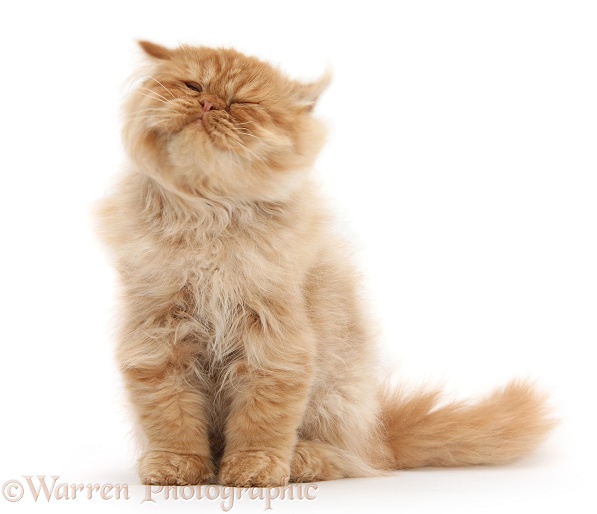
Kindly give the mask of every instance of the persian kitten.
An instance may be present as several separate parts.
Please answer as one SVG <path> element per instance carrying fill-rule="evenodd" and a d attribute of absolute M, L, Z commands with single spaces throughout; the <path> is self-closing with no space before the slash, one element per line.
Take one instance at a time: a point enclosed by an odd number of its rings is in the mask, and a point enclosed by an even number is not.
<path fill-rule="evenodd" d="M 543 397 L 525 383 L 513 382 L 476 403 L 439 404 L 439 392 L 420 392 L 406 397 L 379 384 L 370 322 L 360 306 L 358 280 L 345 248 L 331 230 L 324 204 L 308 175 L 325 137 L 325 129 L 311 111 L 328 81 L 327 77 L 309 84 L 293 81 L 268 64 L 230 49 L 183 46 L 172 50 L 149 42 L 139 42 L 147 57 L 146 73 L 126 101 L 123 139 L 129 160 L 128 169 L 99 210 L 102 238 L 112 251 L 122 287 L 122 315 L 117 354 L 144 448 L 139 461 L 139 474 L 144 484 L 192 484 L 214 482 L 236 486 L 273 486 L 289 481 L 312 481 L 380 475 L 388 471 L 423 466 L 454 466 L 511 461 L 535 448 L 552 426 Z"/>

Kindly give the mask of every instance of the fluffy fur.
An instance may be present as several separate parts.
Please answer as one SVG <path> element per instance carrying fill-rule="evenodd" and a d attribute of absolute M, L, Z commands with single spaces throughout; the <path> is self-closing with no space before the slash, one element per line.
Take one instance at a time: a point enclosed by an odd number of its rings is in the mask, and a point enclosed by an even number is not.
<path fill-rule="evenodd" d="M 216 481 L 233 486 L 266 486 L 294 482 L 377 475 L 401 468 L 507 462 L 534 449 L 551 427 L 543 399 L 527 384 L 514 382 L 477 403 L 438 406 L 438 394 L 426 392 L 407 397 L 379 385 L 370 324 L 360 305 L 358 279 L 342 242 L 332 234 L 322 200 L 308 175 L 326 133 L 311 111 L 328 78 L 307 85 L 289 79 L 272 66 L 232 50 L 183 46 L 173 50 L 141 41 L 148 60 L 147 72 L 126 101 L 123 139 L 130 161 L 127 171 L 100 209 L 101 235 L 114 255 L 122 285 L 123 321 L 120 330 L 117 355 L 144 444 L 138 472 L 145 484 L 192 484 Z"/>

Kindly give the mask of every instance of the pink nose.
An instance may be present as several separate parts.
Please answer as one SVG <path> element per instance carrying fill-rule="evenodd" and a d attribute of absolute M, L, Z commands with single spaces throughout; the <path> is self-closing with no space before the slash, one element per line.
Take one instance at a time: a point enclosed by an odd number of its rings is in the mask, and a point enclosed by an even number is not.
<path fill-rule="evenodd" d="M 202 103 L 204 113 L 209 111 L 214 107 L 213 104 L 208 101 L 203 101 Z"/>

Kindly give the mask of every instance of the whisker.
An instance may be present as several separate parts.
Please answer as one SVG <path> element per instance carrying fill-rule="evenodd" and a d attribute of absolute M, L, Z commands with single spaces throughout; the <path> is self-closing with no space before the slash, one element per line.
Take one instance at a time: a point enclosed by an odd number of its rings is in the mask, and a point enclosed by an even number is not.
<path fill-rule="evenodd" d="M 165 120 L 158 119 L 157 120 L 155 115 L 143 115 L 141 116 L 137 116 L 127 117 L 126 120 L 129 121 L 135 121 L 139 120 L 152 119 L 156 120 L 156 122 L 160 123 Z"/>
<path fill-rule="evenodd" d="M 237 133 L 241 133 L 241 134 L 256 138 L 257 139 L 258 137 L 253 134 L 245 127 L 242 125 L 247 125 L 254 122 L 250 121 L 246 121 L 248 122 L 232 122 L 232 125 Z"/>
<path fill-rule="evenodd" d="M 264 158 L 258 155 L 247 147 L 240 141 L 236 140 L 234 141 L 239 144 L 235 145 L 231 145 L 235 148 L 238 148 L 244 151 L 250 156 L 255 159 L 260 161 L 265 162 Z"/>
<path fill-rule="evenodd" d="M 146 130 L 154 128 L 159 127 L 161 123 L 161 120 L 156 120 L 155 122 L 151 123 L 145 127 L 144 127 Z"/>
<path fill-rule="evenodd" d="M 126 118 L 129 119 L 139 116 L 145 115 L 148 116 L 156 116 L 160 114 L 163 114 L 163 108 L 146 108 L 148 109 L 143 109 L 136 112 L 130 115 L 127 115 Z"/>
<path fill-rule="evenodd" d="M 245 131 L 239 130 L 237 129 L 239 133 L 240 133 L 246 136 L 252 137 L 256 139 L 258 139 L 259 138 L 255 135 L 248 132 L 243 132 Z"/>
<path fill-rule="evenodd" d="M 160 98 L 143 93 L 139 91 L 136 91 L 137 94 L 159 101 L 165 104 L 169 103 L 168 102 L 168 101 L 160 99 Z M 151 91 L 150 89 L 149 91 Z"/>
<path fill-rule="evenodd" d="M 172 98 L 176 98 L 171 91 L 158 80 L 153 77 L 149 77 L 150 79 L 155 81 L 156 82 L 166 90 L 172 97 Z"/>
<path fill-rule="evenodd" d="M 142 89 L 156 95 L 162 99 L 166 102 L 168 102 L 168 99 L 163 96 L 157 92 L 153 90 L 148 88 L 143 87 L 140 89 Z"/>
<path fill-rule="evenodd" d="M 136 112 L 139 113 L 143 113 L 153 111 L 159 112 L 163 112 L 163 108 L 159 107 L 145 107 L 147 108 L 140 109 Z"/>

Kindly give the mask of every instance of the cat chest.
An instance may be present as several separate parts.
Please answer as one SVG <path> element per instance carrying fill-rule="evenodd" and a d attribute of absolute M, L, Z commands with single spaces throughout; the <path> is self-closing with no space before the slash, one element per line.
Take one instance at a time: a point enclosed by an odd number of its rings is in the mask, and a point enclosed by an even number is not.
<path fill-rule="evenodd" d="M 253 299 L 263 296 L 268 291 L 278 289 L 284 282 L 283 276 L 288 274 L 282 270 L 280 264 L 254 247 L 244 248 L 228 244 L 220 240 L 216 240 L 190 249 L 170 260 L 168 272 L 161 276 L 167 279 L 168 274 L 172 284 L 178 284 L 178 288 L 185 290 L 186 306 L 190 313 L 222 331 L 228 326 L 235 323 L 235 319 L 243 309 L 248 309 Z"/>
<path fill-rule="evenodd" d="M 227 345 L 247 320 L 254 319 L 254 306 L 268 304 L 276 298 L 285 298 L 291 288 L 290 283 L 296 280 L 299 275 L 286 255 L 271 244 L 264 244 L 242 234 L 238 237 L 220 237 L 188 239 L 177 245 L 164 241 L 152 241 L 151 250 L 143 252 L 141 267 L 146 270 L 150 268 L 149 274 L 141 277 L 145 285 L 158 292 L 163 291 L 178 305 L 173 306 L 177 311 L 185 313 L 186 320 L 196 320 L 197 326 L 192 330 L 199 332 L 202 337 Z"/>
<path fill-rule="evenodd" d="M 184 270 L 179 270 L 186 278 L 185 289 L 187 296 L 186 306 L 194 321 L 194 333 L 198 336 L 197 340 L 204 348 L 206 362 L 217 363 L 216 368 L 221 364 L 227 362 L 242 349 L 244 340 L 243 333 L 248 324 L 252 322 L 254 313 L 251 307 L 256 297 L 260 296 L 262 288 L 272 275 L 267 272 L 264 277 L 259 271 L 253 269 L 255 257 L 247 257 L 240 252 L 230 255 L 218 244 L 209 251 L 196 253 L 192 259 L 188 259 Z M 273 272 L 274 266 L 264 263 L 264 267 Z"/>

